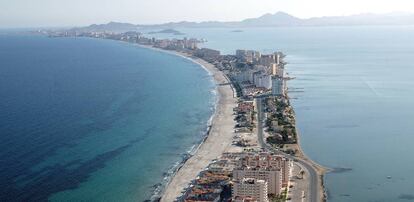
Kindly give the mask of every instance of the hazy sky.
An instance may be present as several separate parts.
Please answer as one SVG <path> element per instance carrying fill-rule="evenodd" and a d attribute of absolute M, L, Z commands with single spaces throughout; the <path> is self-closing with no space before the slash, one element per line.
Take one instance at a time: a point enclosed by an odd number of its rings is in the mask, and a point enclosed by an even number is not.
<path fill-rule="evenodd" d="M 239 20 L 252 17 L 257 17 L 266 13 L 274 13 L 278 11 L 284 11 L 301 18 L 305 18 L 319 16 L 346 15 L 364 13 L 370 12 L 375 13 L 384 13 L 397 11 L 410 12 L 414 12 L 414 0 L 299 0 L 0 0 L 0 27 L 26 27 L 49 26 L 62 26 L 87 25 L 93 23 L 105 23 L 111 21 L 128 22 L 136 24 L 143 24 L 158 23 L 174 21 L 205 21 L 209 20 L 230 21 Z"/>

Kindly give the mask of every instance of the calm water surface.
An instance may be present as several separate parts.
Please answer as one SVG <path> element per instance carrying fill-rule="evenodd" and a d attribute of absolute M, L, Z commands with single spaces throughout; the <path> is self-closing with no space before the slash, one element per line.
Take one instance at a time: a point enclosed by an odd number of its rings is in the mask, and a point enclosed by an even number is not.
<path fill-rule="evenodd" d="M 244 32 L 236 33 L 229 29 L 180 29 L 190 36 L 206 38 L 209 42 L 205 46 L 221 50 L 225 53 L 234 53 L 235 48 L 255 49 L 265 52 L 280 50 L 287 54 L 288 72 L 297 79 L 289 82 L 290 96 L 294 98 L 293 103 L 297 116 L 297 124 L 301 134 L 303 148 L 310 157 L 321 164 L 331 168 L 344 168 L 353 169 L 347 172 L 326 174 L 326 183 L 329 193 L 329 200 L 335 202 L 360 201 L 406 201 L 414 198 L 414 166 L 412 141 L 414 143 L 414 65 L 413 61 L 414 47 L 414 27 L 394 27 L 317 27 L 295 28 L 266 28 L 244 29 Z"/>

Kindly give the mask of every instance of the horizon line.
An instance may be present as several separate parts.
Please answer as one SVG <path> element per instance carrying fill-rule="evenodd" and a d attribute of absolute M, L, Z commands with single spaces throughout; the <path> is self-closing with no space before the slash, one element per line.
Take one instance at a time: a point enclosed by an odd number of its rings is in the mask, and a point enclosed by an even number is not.
<path fill-rule="evenodd" d="M 138 26 L 156 26 L 168 24 L 181 23 L 194 23 L 198 24 L 211 22 L 222 23 L 230 23 L 241 22 L 250 19 L 254 19 L 262 17 L 268 15 L 285 14 L 300 20 L 308 20 L 321 18 L 340 17 L 348 17 L 368 15 L 398 15 L 398 14 L 407 16 L 414 15 L 414 12 L 403 11 L 379 12 L 370 12 L 350 14 L 338 15 L 326 15 L 310 17 L 298 17 L 294 15 L 284 11 L 277 11 L 273 13 L 266 13 L 256 17 L 251 17 L 242 19 L 235 21 L 236 20 L 230 21 L 212 20 L 190 21 L 186 20 L 168 21 L 156 23 L 144 23 L 124 22 L 115 20 L 111 20 L 105 23 L 93 23 L 81 25 L 50 25 L 28 26 L 17 26 L 13 27 L 9 26 L 0 26 L 0 30 L 23 29 L 44 29 L 49 28 L 47 29 L 60 28 L 78 28 L 93 25 L 103 25 L 111 23 L 121 23 L 130 24 Z"/>

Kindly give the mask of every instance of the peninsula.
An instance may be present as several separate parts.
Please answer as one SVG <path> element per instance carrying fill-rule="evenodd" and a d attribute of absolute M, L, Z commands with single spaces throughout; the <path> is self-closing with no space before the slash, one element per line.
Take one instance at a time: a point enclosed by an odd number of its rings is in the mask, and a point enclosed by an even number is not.
<path fill-rule="evenodd" d="M 295 201 L 307 201 L 316 202 L 325 200 L 322 177 L 326 169 L 305 157 L 300 147 L 294 112 L 288 96 L 286 81 L 290 79 L 285 72 L 284 54 L 280 52 L 265 54 L 252 50 L 236 50 L 235 55 L 223 55 L 217 50 L 197 47 L 201 40 L 195 39 L 157 39 L 147 37 L 141 33 L 135 31 L 122 33 L 99 32 L 53 31 L 39 31 L 52 37 L 90 37 L 116 40 L 128 42 L 182 56 L 204 67 L 213 77 L 216 83 L 218 95 L 218 102 L 208 135 L 196 152 L 192 154 L 176 172 L 161 194 L 150 200 L 170 202 L 175 201 L 257 201 L 261 202 L 290 200 Z"/>

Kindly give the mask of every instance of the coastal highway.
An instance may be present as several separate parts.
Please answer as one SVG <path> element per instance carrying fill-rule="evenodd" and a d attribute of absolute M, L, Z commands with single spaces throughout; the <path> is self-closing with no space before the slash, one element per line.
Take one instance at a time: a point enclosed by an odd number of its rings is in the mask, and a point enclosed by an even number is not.
<path fill-rule="evenodd" d="M 263 97 L 258 97 L 256 98 L 258 117 L 258 124 L 257 131 L 259 144 L 266 150 L 273 152 L 279 155 L 282 155 L 289 159 L 293 160 L 297 163 L 299 163 L 302 167 L 306 169 L 306 171 L 304 172 L 308 173 L 308 175 L 310 183 L 308 193 L 309 191 L 309 197 L 307 200 L 305 197 L 305 201 L 314 202 L 319 202 L 321 199 L 319 195 L 320 191 L 318 190 L 319 186 L 319 184 L 318 175 L 315 169 L 310 163 L 296 157 L 287 154 L 276 149 L 265 142 L 263 135 L 264 116 L 263 101 Z"/>

